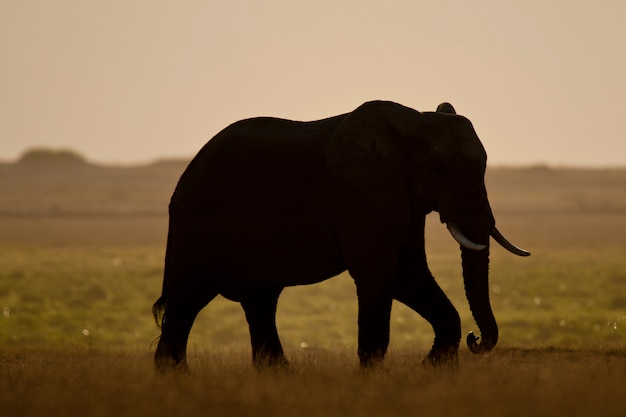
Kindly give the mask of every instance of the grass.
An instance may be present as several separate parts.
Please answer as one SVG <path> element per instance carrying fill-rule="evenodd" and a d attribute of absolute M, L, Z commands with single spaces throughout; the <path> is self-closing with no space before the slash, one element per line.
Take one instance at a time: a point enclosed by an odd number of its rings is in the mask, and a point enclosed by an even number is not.
<path fill-rule="evenodd" d="M 162 247 L 78 247 L 5 247 L 0 252 L 0 345 L 14 346 L 40 344 L 147 347 L 158 334 L 150 313 L 150 306 L 159 295 L 162 276 Z M 546 347 L 569 348 L 623 348 L 626 338 L 626 264 L 621 257 L 622 248 L 615 247 L 602 249 L 564 249 L 538 255 L 533 261 L 514 258 L 494 248 L 492 259 L 492 304 L 501 329 L 501 343 L 516 348 Z M 356 297 L 353 283 L 347 273 L 321 284 L 286 289 L 280 300 L 277 321 L 285 346 L 308 346 L 356 349 Z M 189 342 L 208 347 L 237 346 L 247 343 L 247 327 L 240 305 L 218 298 L 199 315 Z M 464 331 L 476 330 L 463 291 L 456 249 L 433 257 L 430 268 L 461 314 Z M 392 346 L 427 348 L 432 340 L 432 331 L 423 319 L 402 304 L 395 304 L 392 317 Z"/>
<path fill-rule="evenodd" d="M 392 350 L 383 368 L 369 372 L 358 372 L 354 358 L 339 350 L 329 351 L 319 350 L 290 352 L 294 370 L 282 373 L 256 372 L 250 367 L 247 352 L 235 349 L 190 352 L 195 366 L 193 375 L 156 376 L 151 370 L 149 354 L 127 350 L 75 348 L 20 348 L 4 350 L 0 356 L 3 371 L 0 375 L 0 402 L 6 415 L 57 415 L 128 416 L 132 415 L 169 416 L 217 415 L 222 416 L 338 416 L 349 415 L 368 416 L 441 415 L 468 416 L 478 414 L 488 416 L 566 415 L 571 417 L 592 415 L 623 416 L 626 353 L 610 351 L 588 351 L 500 349 L 492 355 L 479 357 L 464 353 L 461 358 L 462 366 L 458 371 L 444 371 L 421 367 L 416 359 L 425 352 L 411 349 Z"/>
<path fill-rule="evenodd" d="M 408 308 L 395 303 L 392 316 L 392 341 L 384 367 L 371 373 L 359 373 L 356 351 L 356 295 L 349 276 L 341 276 L 318 285 L 286 289 L 279 304 L 278 325 L 293 371 L 286 373 L 256 373 L 251 365 L 247 328 L 240 306 L 222 299 L 215 300 L 198 317 L 190 338 L 189 360 L 192 375 L 158 377 L 153 371 L 151 341 L 158 335 L 149 308 L 160 292 L 163 248 L 133 244 L 116 246 L 4 246 L 0 253 L 0 407 L 5 415 L 79 415 L 102 416 L 147 415 L 292 416 L 448 415 L 525 416 L 530 415 L 619 416 L 626 405 L 626 305 L 626 265 L 621 247 L 565 248 L 536 253 L 532 261 L 514 258 L 494 248 L 492 256 L 492 302 L 501 330 L 499 346 L 488 356 L 474 356 L 462 346 L 459 370 L 452 372 L 424 368 L 420 365 L 432 342 L 432 332 L 427 323 Z M 462 315 L 464 333 L 475 328 L 463 293 L 456 247 L 448 248 L 435 234 L 430 267 Z"/>
<path fill-rule="evenodd" d="M 0 305 L 4 311 L 0 324 L 0 344 L 15 345 L 43 343 L 125 345 L 143 343 L 143 339 L 155 332 L 147 326 L 149 306 L 158 292 L 158 282 L 162 268 L 158 250 L 147 248 L 120 249 L 108 248 L 5 248 L 1 253 Z"/>
<path fill-rule="evenodd" d="M 476 357 L 462 345 L 459 370 L 452 372 L 422 368 L 421 361 L 432 344 L 432 330 L 421 317 L 396 302 L 392 314 L 390 351 L 383 367 L 370 373 L 359 372 L 356 351 L 356 297 L 354 285 L 347 274 L 317 285 L 285 289 L 277 313 L 278 328 L 293 369 L 288 373 L 256 372 L 252 369 L 246 323 L 240 305 L 218 298 L 199 314 L 190 336 L 189 363 L 193 374 L 158 377 L 153 371 L 151 342 L 159 335 L 151 315 L 151 305 L 160 294 L 167 220 L 164 211 L 173 182 L 168 170 L 180 172 L 180 166 L 160 165 L 156 180 L 150 170 L 89 171 L 96 181 L 89 194 L 80 191 L 93 183 L 85 176 L 73 183 L 61 178 L 52 190 L 32 172 L 0 176 L 0 189 L 9 199 L 0 201 L 0 409 L 3 415 L 217 415 L 221 416 L 448 415 L 526 416 L 531 415 L 624 415 L 626 392 L 626 174 L 622 171 L 501 170 L 489 175 L 490 196 L 501 231 L 534 254 L 529 258 L 517 258 L 494 246 L 491 258 L 491 300 L 500 329 L 500 343 L 490 355 Z M 429 216 L 427 231 L 429 267 L 462 316 L 463 333 L 476 329 L 463 292 L 458 248 L 434 216 Z M 12 186 L 19 180 L 25 184 L 25 193 Z M 133 181 L 123 179 L 132 172 L 140 176 Z M 85 211 L 75 212 L 84 203 Z"/>

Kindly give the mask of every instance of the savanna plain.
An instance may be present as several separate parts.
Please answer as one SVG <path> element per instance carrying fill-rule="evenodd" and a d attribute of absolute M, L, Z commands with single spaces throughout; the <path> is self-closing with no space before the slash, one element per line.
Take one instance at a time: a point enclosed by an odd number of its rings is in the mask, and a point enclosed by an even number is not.
<path fill-rule="evenodd" d="M 281 297 L 277 315 L 278 327 L 291 367 L 290 371 L 260 372 L 253 370 L 246 323 L 240 305 L 218 298 L 201 312 L 191 332 L 189 352 L 190 375 L 157 375 L 152 366 L 153 341 L 159 334 L 151 315 L 151 304 L 160 296 L 169 197 L 187 161 L 164 161 L 137 167 L 93 166 L 74 154 L 34 152 L 13 163 L 0 164 L 0 411 L 3 416 L 67 415 L 104 416 L 194 416 L 382 416 L 434 415 L 537 416 L 623 416 L 626 412 L 626 170 L 523 168 L 492 167 L 487 172 L 487 188 L 499 228 L 512 242 L 532 252 L 531 258 L 518 258 L 492 245 L 490 298 L 500 329 L 499 345 L 488 355 L 472 355 L 462 343 L 458 370 L 431 369 L 420 364 L 432 344 L 432 328 L 419 316 L 399 303 L 393 306 L 390 350 L 383 367 L 367 372 L 359 371 L 356 350 L 356 291 L 346 273 L 320 284 L 286 289 Z M 460 313 L 464 332 L 477 331 L 464 295 L 458 248 L 434 213 L 428 217 L 426 241 L 431 270 Z"/>

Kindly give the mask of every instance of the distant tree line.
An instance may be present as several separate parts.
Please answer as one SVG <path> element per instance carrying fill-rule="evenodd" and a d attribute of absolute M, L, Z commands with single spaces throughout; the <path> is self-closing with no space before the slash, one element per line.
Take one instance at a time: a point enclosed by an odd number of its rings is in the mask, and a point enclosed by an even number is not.
<path fill-rule="evenodd" d="M 63 166 L 84 166 L 89 165 L 85 158 L 75 151 L 63 149 L 58 150 L 43 148 L 29 149 L 22 155 L 18 161 L 19 164 L 24 165 L 40 165 Z"/>

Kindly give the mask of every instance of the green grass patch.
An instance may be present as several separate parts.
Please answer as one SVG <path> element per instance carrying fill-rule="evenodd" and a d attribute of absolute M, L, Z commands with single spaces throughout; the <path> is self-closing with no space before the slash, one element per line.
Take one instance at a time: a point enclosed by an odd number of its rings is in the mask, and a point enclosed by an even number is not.
<path fill-rule="evenodd" d="M 163 264 L 163 248 L 157 246 L 81 247 L 4 247 L 0 253 L 0 346 L 44 345 L 84 345 L 98 347 L 113 346 L 147 348 L 158 333 L 151 315 L 151 304 L 160 296 Z M 626 261 L 621 247 L 551 250 L 526 259 L 516 258 L 494 250 L 491 265 L 491 296 L 493 308 L 500 326 L 500 345 L 508 347 L 607 348 L 623 348 L 626 343 Z M 345 348 L 356 351 L 357 324 L 357 303 L 354 284 L 347 273 L 320 284 L 286 289 L 279 302 L 277 321 L 283 343 L 289 348 Z M 238 304 L 219 298 L 201 312 L 192 330 L 190 344 L 208 349 L 248 346 L 248 331 L 242 310 Z M 451 251 L 431 254 L 431 269 L 461 314 L 464 332 L 477 331 L 464 295 L 458 253 Z M 428 350 L 434 334 L 426 321 L 405 306 L 395 302 L 393 310 L 391 349 L 413 347 Z"/>

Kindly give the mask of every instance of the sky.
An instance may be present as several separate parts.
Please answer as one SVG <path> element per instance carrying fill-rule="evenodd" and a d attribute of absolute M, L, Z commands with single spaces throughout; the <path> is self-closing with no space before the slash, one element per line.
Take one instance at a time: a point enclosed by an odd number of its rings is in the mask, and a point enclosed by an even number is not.
<path fill-rule="evenodd" d="M 0 0 L 0 161 L 14 161 L 30 148 L 72 149 L 95 163 L 118 164 L 146 163 L 161 158 L 190 158 L 217 132 L 234 121 L 253 116 L 272 116 L 300 120 L 314 120 L 351 111 L 365 101 L 376 99 L 392 100 L 421 111 L 433 111 L 440 102 L 447 101 L 472 121 L 488 152 L 490 165 L 626 166 L 626 2 L 619 0 L 580 1 L 576 0 L 475 1 L 397 0 L 261 0 L 197 1 L 129 0 Z"/>

